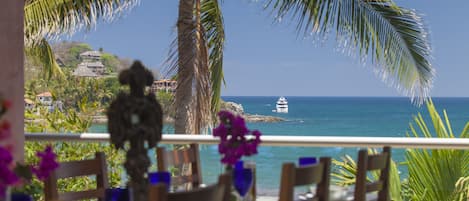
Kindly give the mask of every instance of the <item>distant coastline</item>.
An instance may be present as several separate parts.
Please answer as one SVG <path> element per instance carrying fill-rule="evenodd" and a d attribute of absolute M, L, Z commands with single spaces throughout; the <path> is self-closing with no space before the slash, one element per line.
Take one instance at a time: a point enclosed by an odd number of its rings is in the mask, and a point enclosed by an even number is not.
<path fill-rule="evenodd" d="M 246 122 L 254 123 L 261 122 L 272 122 L 270 123 L 277 122 L 281 122 L 286 120 L 283 118 L 272 116 L 265 115 L 253 114 L 245 113 L 242 105 L 238 103 L 227 101 L 229 102 L 222 102 L 221 106 L 221 110 L 227 110 L 239 115 L 243 116 L 244 119 L 245 117 Z"/>
<path fill-rule="evenodd" d="M 245 113 L 242 105 L 238 103 L 232 102 L 225 102 L 223 101 L 221 105 L 221 109 L 219 110 L 227 110 L 239 115 L 240 115 L 244 118 L 246 122 L 253 123 L 262 122 L 271 123 L 287 121 L 284 118 L 273 116 L 254 114 Z M 95 124 L 106 124 L 107 122 L 107 117 L 104 115 L 95 115 L 97 116 L 93 116 L 93 118 L 92 122 Z M 164 124 L 173 124 L 174 122 L 174 118 L 169 116 L 165 116 L 163 120 Z"/>

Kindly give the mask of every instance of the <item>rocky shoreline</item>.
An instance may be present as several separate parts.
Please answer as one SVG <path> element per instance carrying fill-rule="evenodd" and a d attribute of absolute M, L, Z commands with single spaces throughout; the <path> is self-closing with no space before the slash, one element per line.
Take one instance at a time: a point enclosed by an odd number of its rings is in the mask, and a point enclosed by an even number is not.
<path fill-rule="evenodd" d="M 246 122 L 270 122 L 268 123 L 281 122 L 286 120 L 283 118 L 272 116 L 261 115 L 255 114 L 254 115 L 250 114 L 246 114 L 242 116 L 245 118 Z"/>
<path fill-rule="evenodd" d="M 259 122 L 266 122 L 270 123 L 279 122 L 285 121 L 285 119 L 280 117 L 263 115 L 253 114 L 249 114 L 244 112 L 244 109 L 241 104 L 236 103 L 232 102 L 222 102 L 221 105 L 221 110 L 227 110 L 232 112 L 238 115 L 240 115 L 244 118 L 246 122 L 254 123 Z M 107 117 L 103 115 L 96 115 L 98 116 L 93 116 L 93 123 L 99 124 L 103 124 L 107 123 Z M 167 116 L 165 116 L 163 120 L 164 122 L 169 124 L 174 123 L 174 118 Z"/>
<path fill-rule="evenodd" d="M 285 119 L 280 117 L 271 116 L 254 114 L 249 114 L 244 112 L 244 109 L 241 104 L 236 103 L 232 102 L 222 102 L 221 106 L 221 110 L 227 110 L 239 115 L 241 115 L 244 119 L 245 117 L 246 122 L 252 122 L 250 123 L 257 122 L 270 122 L 268 123 L 280 122 L 285 121 Z"/>

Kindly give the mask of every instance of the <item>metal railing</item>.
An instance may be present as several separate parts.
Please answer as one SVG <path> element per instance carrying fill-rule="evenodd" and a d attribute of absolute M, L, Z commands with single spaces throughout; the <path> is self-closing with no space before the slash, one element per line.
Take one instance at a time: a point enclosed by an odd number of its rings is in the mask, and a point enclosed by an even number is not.
<path fill-rule="evenodd" d="M 308 147 L 377 147 L 390 146 L 394 148 L 417 148 L 440 149 L 469 149 L 469 139 L 463 138 L 422 138 L 400 137 L 360 137 L 338 136 L 297 136 L 293 135 L 289 136 L 278 136 L 264 135 L 260 137 L 262 141 L 261 146 L 285 146 Z M 26 141 L 86 141 L 105 142 L 109 141 L 109 134 L 105 133 L 93 133 L 71 134 L 59 133 L 55 134 L 43 133 L 26 133 L 25 135 Z M 204 144 L 218 144 L 220 140 L 209 135 L 187 135 L 163 134 L 161 144 L 187 144 L 191 143 Z"/>

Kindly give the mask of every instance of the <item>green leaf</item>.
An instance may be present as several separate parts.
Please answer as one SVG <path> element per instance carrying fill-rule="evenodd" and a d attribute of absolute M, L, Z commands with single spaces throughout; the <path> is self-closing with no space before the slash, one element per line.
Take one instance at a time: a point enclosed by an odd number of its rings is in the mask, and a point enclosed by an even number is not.
<path fill-rule="evenodd" d="M 409 175 L 407 190 L 412 200 L 433 201 L 467 200 L 469 186 L 464 178 L 469 177 L 469 152 L 465 150 L 451 150 L 441 149 L 437 150 L 419 149 L 407 149 L 405 157 L 406 157 Z M 443 119 L 439 114 L 431 99 L 427 103 L 427 107 L 433 128 L 433 130 L 431 130 L 424 119 L 420 114 L 414 118 L 416 127 L 412 127 L 411 131 L 407 134 L 409 137 L 442 138 L 455 138 L 448 115 L 443 110 Z M 467 125 L 459 137 L 463 138 L 467 137 Z"/>
<path fill-rule="evenodd" d="M 25 165 L 20 163 L 16 163 L 15 169 L 14 170 L 15 174 L 19 176 L 28 181 L 30 181 L 32 178 L 31 166 L 29 165 Z"/>
<path fill-rule="evenodd" d="M 296 23 L 298 33 L 302 33 L 307 37 L 311 35 L 318 36 L 319 40 L 325 40 L 329 33 L 336 33 L 339 49 L 346 53 L 353 55 L 357 54 L 362 62 L 369 60 L 373 63 L 378 76 L 385 82 L 395 87 L 405 94 L 417 99 L 418 103 L 422 103 L 428 97 L 435 73 L 430 61 L 431 55 L 431 49 L 427 30 L 421 17 L 413 10 L 403 8 L 394 4 L 392 0 L 378 0 L 374 1 L 354 0 L 265 0 L 266 8 L 272 10 L 277 21 L 281 21 L 289 17 Z"/>

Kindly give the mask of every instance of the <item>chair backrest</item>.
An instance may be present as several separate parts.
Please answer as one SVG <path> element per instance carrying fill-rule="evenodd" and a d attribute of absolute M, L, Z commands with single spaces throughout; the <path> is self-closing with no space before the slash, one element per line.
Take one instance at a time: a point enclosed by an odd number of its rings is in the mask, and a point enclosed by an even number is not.
<path fill-rule="evenodd" d="M 149 201 L 186 201 L 190 200 L 217 201 L 230 201 L 231 195 L 231 186 L 232 178 L 231 174 L 223 174 L 219 176 L 218 183 L 213 185 L 208 186 L 203 188 L 198 188 L 193 190 L 181 192 L 168 193 L 166 184 L 151 185 L 149 189 Z"/>
<path fill-rule="evenodd" d="M 182 171 L 184 164 L 190 164 L 191 170 L 189 174 L 173 176 L 171 179 L 171 184 L 177 186 L 189 183 L 194 187 L 198 187 L 202 182 L 202 177 L 200 165 L 199 149 L 197 144 L 190 144 L 188 148 L 171 150 L 167 151 L 162 147 L 157 147 L 157 167 L 158 171 L 168 171 L 168 167 L 171 166 L 175 167 Z"/>
<path fill-rule="evenodd" d="M 358 158 L 357 171 L 355 189 L 354 196 L 356 201 L 366 201 L 366 194 L 370 192 L 378 192 L 378 196 L 377 201 L 390 201 L 389 190 L 389 172 L 390 168 L 391 148 L 389 147 L 384 147 L 382 153 L 378 154 L 369 155 L 367 150 L 360 150 Z M 371 182 L 367 181 L 367 172 L 372 170 L 380 172 L 379 180 Z"/>
<path fill-rule="evenodd" d="M 297 167 L 292 163 L 284 163 L 282 167 L 281 180 L 279 197 L 279 201 L 294 201 L 294 187 L 299 186 L 313 184 L 317 184 L 316 194 L 313 200 L 322 201 L 329 201 L 329 196 L 330 174 L 331 158 L 329 157 L 321 157 L 319 163 L 314 165 L 310 165 Z"/>
<path fill-rule="evenodd" d="M 105 191 L 109 186 L 108 181 L 107 168 L 105 154 L 101 152 L 97 152 L 94 159 L 88 160 L 65 162 L 60 163 L 60 166 L 56 170 L 52 172 L 50 176 L 44 183 L 44 192 L 46 201 L 62 201 L 79 200 L 96 198 L 99 200 L 104 200 L 105 195 Z M 95 190 L 91 190 L 76 192 L 67 192 L 59 193 L 57 186 L 57 180 L 60 179 L 73 177 L 86 176 L 91 175 L 96 175 L 97 187 Z"/>

